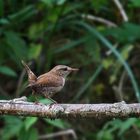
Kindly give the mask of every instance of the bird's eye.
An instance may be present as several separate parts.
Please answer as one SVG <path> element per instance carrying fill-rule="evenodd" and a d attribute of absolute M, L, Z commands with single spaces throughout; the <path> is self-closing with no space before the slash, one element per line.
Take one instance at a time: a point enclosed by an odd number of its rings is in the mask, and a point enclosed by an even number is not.
<path fill-rule="evenodd" d="M 67 71 L 67 68 L 63 68 L 63 71 Z"/>

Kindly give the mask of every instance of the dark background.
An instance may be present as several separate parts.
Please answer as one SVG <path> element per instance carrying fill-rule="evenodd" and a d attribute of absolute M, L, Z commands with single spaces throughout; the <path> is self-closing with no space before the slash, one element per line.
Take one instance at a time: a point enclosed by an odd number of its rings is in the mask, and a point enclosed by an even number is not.
<path fill-rule="evenodd" d="M 140 85 L 140 30 L 140 0 L 126 0 L 120 1 L 127 16 L 122 16 L 121 12 L 114 1 L 100 0 L 91 0 L 87 1 L 73 0 L 33 0 L 0 0 L 0 99 L 11 99 L 23 96 L 27 96 L 29 101 L 34 101 L 34 98 L 32 97 L 31 90 L 26 88 L 27 82 L 27 76 L 20 61 L 23 60 L 28 63 L 37 76 L 48 71 L 56 65 L 62 64 L 81 69 L 77 73 L 71 74 L 67 79 L 66 85 L 61 92 L 56 95 L 52 98 L 60 103 L 112 103 L 124 100 L 128 103 L 140 102 L 140 96 L 139 91 Z M 73 131 L 62 135 L 56 138 L 51 138 L 49 139 L 70 140 L 74 139 L 74 132 L 79 140 L 119 140 L 117 139 L 123 140 L 127 139 L 131 140 L 140 139 L 140 119 L 130 118 L 121 120 L 117 119 L 109 120 L 102 119 L 98 120 L 88 119 L 87 120 L 73 119 L 66 120 L 62 119 L 53 120 L 30 117 L 0 116 L 0 140 L 36 140 L 41 139 L 42 135 L 47 135 L 45 139 L 47 139 L 48 134 L 52 134 L 69 129 Z M 40 102 L 48 103 L 49 101 L 40 96 Z"/>

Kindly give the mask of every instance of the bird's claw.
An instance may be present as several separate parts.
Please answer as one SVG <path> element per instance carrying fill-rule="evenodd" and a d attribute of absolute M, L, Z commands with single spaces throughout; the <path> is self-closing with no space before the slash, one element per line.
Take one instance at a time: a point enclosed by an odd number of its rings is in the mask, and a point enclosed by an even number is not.
<path fill-rule="evenodd" d="M 49 109 L 53 107 L 52 106 L 57 104 L 57 102 L 54 102 L 49 105 Z"/>
<path fill-rule="evenodd" d="M 42 106 L 45 105 L 37 101 L 35 101 L 35 105 L 40 105 Z"/>

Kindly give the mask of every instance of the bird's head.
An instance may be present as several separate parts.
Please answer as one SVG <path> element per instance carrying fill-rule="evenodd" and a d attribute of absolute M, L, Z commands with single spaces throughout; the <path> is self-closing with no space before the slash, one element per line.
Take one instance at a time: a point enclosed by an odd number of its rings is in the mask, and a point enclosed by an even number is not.
<path fill-rule="evenodd" d="M 62 65 L 58 65 L 56 66 L 50 71 L 59 76 L 65 77 L 64 78 L 68 77 L 66 76 L 68 75 L 72 72 L 74 71 L 78 71 L 78 69 L 76 68 L 72 68 L 68 66 Z"/>

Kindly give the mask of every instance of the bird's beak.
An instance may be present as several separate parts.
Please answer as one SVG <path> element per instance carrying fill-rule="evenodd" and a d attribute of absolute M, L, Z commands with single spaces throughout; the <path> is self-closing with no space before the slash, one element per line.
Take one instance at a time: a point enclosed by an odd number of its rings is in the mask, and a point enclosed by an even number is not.
<path fill-rule="evenodd" d="M 69 71 L 78 71 L 80 69 L 74 68 L 70 68 Z"/>

